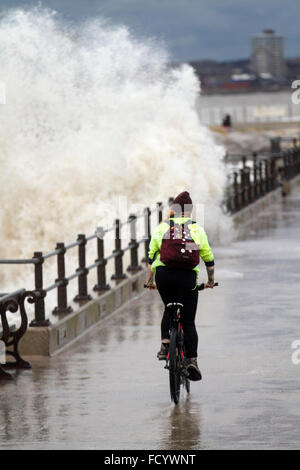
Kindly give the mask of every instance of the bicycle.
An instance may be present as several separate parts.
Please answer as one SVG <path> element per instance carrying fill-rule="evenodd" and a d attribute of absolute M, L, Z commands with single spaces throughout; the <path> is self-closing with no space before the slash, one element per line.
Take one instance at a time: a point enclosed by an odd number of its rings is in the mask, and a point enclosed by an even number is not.
<path fill-rule="evenodd" d="M 180 395 L 180 388 L 181 386 L 185 388 L 187 393 L 190 394 L 190 385 L 189 374 L 186 365 L 184 345 L 184 334 L 181 322 L 181 309 L 183 308 L 183 304 L 176 302 L 167 304 L 167 309 L 169 309 L 170 320 L 170 337 L 169 350 L 166 362 L 165 369 L 169 370 L 169 382 L 171 399 L 176 405 L 179 403 Z M 205 284 L 198 285 L 198 290 L 200 291 L 205 289 Z M 213 285 L 218 287 L 218 282 Z M 145 283 L 144 288 L 148 287 Z"/>

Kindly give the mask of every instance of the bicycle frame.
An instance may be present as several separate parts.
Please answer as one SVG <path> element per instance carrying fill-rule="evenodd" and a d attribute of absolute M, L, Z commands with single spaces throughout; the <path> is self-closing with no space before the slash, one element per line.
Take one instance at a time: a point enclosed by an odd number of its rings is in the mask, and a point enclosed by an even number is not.
<path fill-rule="evenodd" d="M 182 357 L 184 356 L 183 347 L 183 329 L 180 319 L 181 321 L 181 308 L 183 308 L 183 304 L 179 303 L 169 303 L 167 306 L 168 309 L 170 309 L 169 312 L 171 325 L 170 328 L 170 336 L 173 329 L 177 331 L 178 338 L 177 336 L 177 342 L 181 356 Z M 169 353 L 168 355 L 168 360 L 169 358 Z"/>

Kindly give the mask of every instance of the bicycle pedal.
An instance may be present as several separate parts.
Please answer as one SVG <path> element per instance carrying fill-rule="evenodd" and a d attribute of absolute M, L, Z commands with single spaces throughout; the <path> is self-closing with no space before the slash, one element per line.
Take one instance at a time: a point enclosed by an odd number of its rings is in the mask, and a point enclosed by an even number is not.
<path fill-rule="evenodd" d="M 164 367 L 164 369 L 170 370 L 169 369 L 169 365 L 167 363 Z"/>

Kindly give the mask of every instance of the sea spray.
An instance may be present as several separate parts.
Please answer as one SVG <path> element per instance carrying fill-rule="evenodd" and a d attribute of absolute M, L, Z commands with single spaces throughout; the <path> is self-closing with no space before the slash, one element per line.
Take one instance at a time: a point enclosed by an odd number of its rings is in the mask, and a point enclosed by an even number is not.
<path fill-rule="evenodd" d="M 192 68 L 186 65 L 176 68 L 168 67 L 169 59 L 165 49 L 154 41 L 138 42 L 125 26 L 111 26 L 101 18 L 78 25 L 66 23 L 52 11 L 36 8 L 28 11 L 16 10 L 8 12 L 0 21 L 0 78 L 6 85 L 6 104 L 0 107 L 1 209 L 0 213 L 1 229 L 0 258 L 29 258 L 36 251 L 50 252 L 58 241 L 70 242 L 75 240 L 78 233 L 92 234 L 97 226 L 112 223 L 116 216 L 126 219 L 129 214 L 116 213 L 119 199 L 125 197 L 130 211 L 130 205 L 146 206 L 175 195 L 183 190 L 189 190 L 195 204 L 203 204 L 205 209 L 205 227 L 212 240 L 228 232 L 229 220 L 220 209 L 226 182 L 226 174 L 222 160 L 225 150 L 215 143 L 209 130 L 199 123 L 194 104 L 201 88 Z M 33 288 L 32 267 L 1 267 L 0 278 L 2 291 L 20 287 Z M 52 283 L 56 276 L 54 264 L 49 263 L 49 272 L 45 270 L 45 283 Z M 67 274 L 71 273 L 77 262 L 74 252 L 68 256 Z M 103 214 L 104 204 L 112 209 Z"/>

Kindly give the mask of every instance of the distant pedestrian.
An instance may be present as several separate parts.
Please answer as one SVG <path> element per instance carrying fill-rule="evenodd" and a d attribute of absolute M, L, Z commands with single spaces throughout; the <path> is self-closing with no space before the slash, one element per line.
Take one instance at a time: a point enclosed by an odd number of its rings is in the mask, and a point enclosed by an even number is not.
<path fill-rule="evenodd" d="M 232 126 L 231 119 L 231 118 L 230 114 L 226 114 L 224 118 L 223 117 L 223 121 L 222 123 L 224 127 L 229 128 Z"/>

